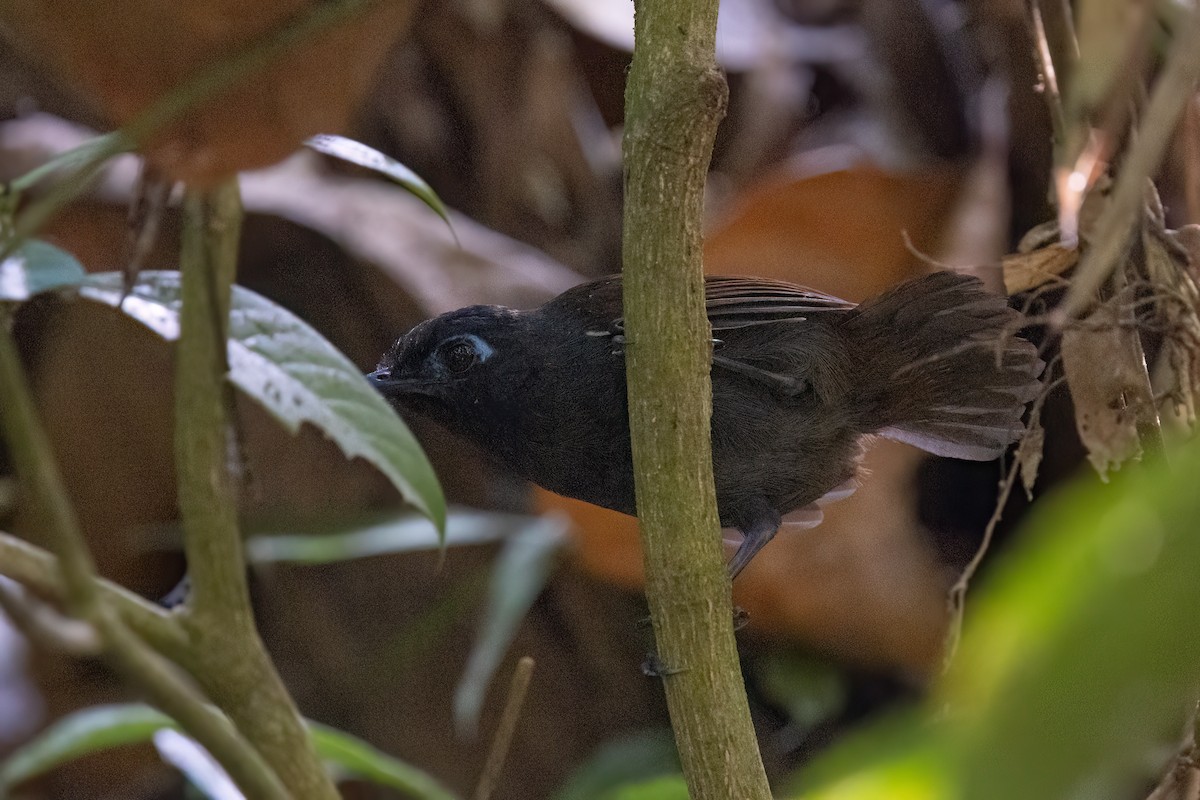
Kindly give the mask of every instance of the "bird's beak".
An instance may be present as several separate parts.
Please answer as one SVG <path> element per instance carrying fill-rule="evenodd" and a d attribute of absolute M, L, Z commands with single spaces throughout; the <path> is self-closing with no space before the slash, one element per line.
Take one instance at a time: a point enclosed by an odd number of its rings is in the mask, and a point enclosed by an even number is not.
<path fill-rule="evenodd" d="M 414 379 L 394 378 L 389 370 L 381 369 L 370 373 L 365 376 L 368 382 L 378 391 L 386 397 L 393 398 L 399 398 L 408 395 L 434 395 L 434 388 L 429 381 L 422 379 Z"/>

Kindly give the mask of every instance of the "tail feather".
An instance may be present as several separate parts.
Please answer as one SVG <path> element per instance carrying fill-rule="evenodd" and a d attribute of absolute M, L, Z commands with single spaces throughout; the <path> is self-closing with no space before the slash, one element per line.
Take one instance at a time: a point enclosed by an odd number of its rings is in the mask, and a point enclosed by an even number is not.
<path fill-rule="evenodd" d="M 861 423 L 864 431 L 912 444 L 934 454 L 972 460 L 988 460 L 998 457 L 1024 430 L 1022 419 L 1026 405 L 1041 388 L 1037 379 L 1044 367 L 1033 345 L 1011 335 L 1011 327 L 1018 317 L 1002 297 L 988 292 L 976 278 L 941 271 L 901 285 L 858 306 L 842 323 L 857 364 Z"/>

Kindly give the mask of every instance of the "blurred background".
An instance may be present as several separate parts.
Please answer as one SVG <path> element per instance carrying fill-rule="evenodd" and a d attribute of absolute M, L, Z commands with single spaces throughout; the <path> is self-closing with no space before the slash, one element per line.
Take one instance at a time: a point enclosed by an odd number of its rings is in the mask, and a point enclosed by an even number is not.
<path fill-rule="evenodd" d="M 241 185 L 247 210 L 238 280 L 307 320 L 367 372 L 395 337 L 428 316 L 475 302 L 530 307 L 576 283 L 620 270 L 622 85 L 632 46 L 632 3 L 625 0 L 450 0 L 395 4 L 258 87 L 211 128 L 228 128 L 223 144 L 180 151 L 179 140 L 162 142 L 154 157 L 169 173 L 202 179 L 232 152 L 248 170 Z M 305 715 L 361 736 L 467 793 L 479 774 L 512 661 L 528 653 L 538 666 L 496 798 L 599 798 L 598 786 L 676 769 L 661 686 L 640 668 L 651 649 L 635 520 L 532 490 L 430 422 L 412 420 L 449 496 L 485 542 L 453 544 L 439 570 L 432 535 L 417 550 L 318 565 L 259 563 L 252 578 L 263 636 Z M 730 81 L 730 111 L 719 132 L 708 189 L 706 267 L 710 272 L 782 278 L 856 301 L 938 264 L 972 270 L 1001 291 L 1000 260 L 1029 228 L 1050 219 L 1051 130 L 1037 75 L 1025 3 L 1015 0 L 741 0 L 722 4 L 717 55 Z M 749 617 L 738 638 L 767 771 L 781 786 L 791 771 L 864 720 L 917 697 L 940 668 L 948 589 L 973 553 L 993 509 L 1003 466 L 933 459 L 901 444 L 879 441 L 866 460 L 869 477 L 855 495 L 829 508 L 819 529 L 781 534 L 739 579 L 734 599 Z M 163 597 L 181 578 L 171 438 L 171 355 L 167 345 L 120 316 L 31 304 L 16 321 L 41 408 L 102 573 L 148 598 Z M 196 59 L 219 53 L 253 26 L 237 3 L 184 3 L 179 21 L 152 3 L 128 2 L 79 25 L 50 25 L 58 4 L 17 2 L 0 41 L 0 179 L 9 179 L 126 118 Z M 392 488 L 364 462 L 349 462 L 314 429 L 293 437 L 244 398 L 237 408 L 248 459 L 242 509 L 249 532 L 319 532 L 404 513 Z M 128 697 L 101 665 L 55 655 L 0 626 L 0 758 L 65 712 Z M 543 515 L 562 531 L 530 590 L 532 599 L 484 701 L 477 734 L 455 723 L 455 695 L 505 579 L 505 547 Z M 138 166 L 125 156 L 43 236 L 76 255 L 90 272 L 120 269 Z M 21 789 L 23 797 L 177 797 L 182 788 L 147 745 L 85 759 Z M 292 123 L 350 135 L 414 168 L 450 207 L 454 233 L 414 197 L 379 178 L 302 151 L 277 164 L 282 130 Z M 1082 458 L 1065 396 L 1047 403 L 1045 456 L 1035 495 L 1075 472 Z M 1200 209 L 1176 176 L 1197 155 L 1193 102 L 1160 186 L 1171 228 L 1200 219 Z M 147 269 L 175 269 L 180 226 L 169 202 Z M 11 479 L 0 459 L 0 528 L 22 531 Z M 1029 500 L 1017 490 L 999 527 L 999 548 Z M 279 1 L 253 13 L 279 16 L 298 4 Z M 347 796 L 386 796 L 363 783 Z"/>

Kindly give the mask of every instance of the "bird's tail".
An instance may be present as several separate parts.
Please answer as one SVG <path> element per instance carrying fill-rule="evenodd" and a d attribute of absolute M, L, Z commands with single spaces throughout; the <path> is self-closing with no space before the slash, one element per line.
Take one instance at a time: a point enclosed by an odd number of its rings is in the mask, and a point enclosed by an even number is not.
<path fill-rule="evenodd" d="M 973 460 L 988 460 L 998 457 L 1023 431 L 1022 417 L 1026 405 L 1039 391 L 1038 377 L 1044 366 L 1033 345 L 1012 335 L 1012 325 L 1019 316 L 1002 297 L 987 291 L 978 279 L 950 272 L 938 272 L 900 285 L 856 307 L 841 323 L 858 369 L 854 382 L 863 431 L 911 444 L 936 455 Z"/>

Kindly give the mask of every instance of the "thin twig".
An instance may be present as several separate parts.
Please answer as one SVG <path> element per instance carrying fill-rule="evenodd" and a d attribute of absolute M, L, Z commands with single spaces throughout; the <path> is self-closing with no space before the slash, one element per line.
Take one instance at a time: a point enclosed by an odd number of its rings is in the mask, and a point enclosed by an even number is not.
<path fill-rule="evenodd" d="M 0 609 L 15 627 L 30 641 L 41 647 L 79 657 L 100 655 L 102 644 L 96 630 L 91 626 L 77 619 L 67 617 L 21 587 L 10 582 L 0 582 Z"/>
<path fill-rule="evenodd" d="M 1034 53 L 1037 60 L 1042 81 L 1041 93 L 1045 99 L 1051 124 L 1056 153 L 1066 142 L 1066 125 L 1061 93 L 1055 63 L 1050 44 L 1047 37 L 1040 0 L 1033 0 L 1030 5 L 1030 20 L 1034 45 Z"/>
<path fill-rule="evenodd" d="M 1164 70 L 1155 84 L 1144 118 L 1117 175 L 1112 194 L 1092 229 L 1096 235 L 1089 248 L 1084 252 L 1068 292 L 1055 312 L 1055 327 L 1062 328 L 1068 320 L 1077 316 L 1094 300 L 1096 293 L 1111 274 L 1128 249 L 1134 229 L 1145 201 L 1145 182 L 1158 168 L 1179 116 L 1200 78 L 1200 7 L 1189 14 L 1188 22 L 1173 42 Z"/>
<path fill-rule="evenodd" d="M 1120 324 L 1133 327 L 1134 332 L 1131 336 L 1132 352 L 1129 356 L 1132 361 L 1129 372 L 1137 374 L 1138 383 L 1127 392 L 1126 403 L 1134 408 L 1136 429 L 1143 448 L 1148 452 L 1163 454 L 1165 450 L 1158 407 L 1154 399 L 1154 393 L 1136 317 L 1136 308 L 1130 304 L 1120 304 L 1114 311 Z M 1128 278 L 1124 270 L 1117 270 L 1114 274 L 1114 288 L 1120 293 L 1128 284 Z"/>
<path fill-rule="evenodd" d="M 495 734 L 489 754 L 473 795 L 473 800 L 489 800 L 497 782 L 511 744 L 531 679 L 535 661 L 530 656 L 524 656 L 516 664 L 505 705 Z"/>
<path fill-rule="evenodd" d="M 187 667 L 190 644 L 184 631 L 170 612 L 111 582 L 99 578 L 98 588 L 105 601 L 118 613 L 125 624 L 155 649 L 177 663 Z M 41 595 L 64 600 L 66 591 L 58 561 L 54 555 L 11 534 L 0 531 L 0 574 L 29 588 Z"/>
<path fill-rule="evenodd" d="M 943 662 L 943 670 L 947 670 L 955 657 L 960 639 L 965 611 L 965 597 L 971 581 L 977 572 L 990 548 L 996 530 L 1001 520 L 1021 467 L 1021 459 L 1015 458 L 1000 483 L 996 505 L 986 526 L 980 543 L 973 556 L 947 594 L 947 610 L 950 618 L 945 639 Z M 1050 394 L 1065 381 L 1064 376 L 1050 381 L 1051 374 L 1061 356 L 1056 356 L 1046 367 L 1047 382 L 1044 389 L 1035 400 L 1030 411 L 1030 427 L 1040 418 L 1041 410 Z"/>
<path fill-rule="evenodd" d="M 211 753 L 248 798 L 263 798 L 267 800 L 288 800 L 294 796 L 286 790 L 280 778 L 259 752 L 224 715 L 203 698 L 192 683 L 179 674 L 174 666 L 147 648 L 115 615 L 111 615 L 112 624 L 102 624 L 101 631 L 111 658 L 118 670 L 146 694 L 153 704 L 177 722 L 184 731 Z"/>
<path fill-rule="evenodd" d="M 1197 751 L 1196 742 L 1200 732 L 1200 709 L 1193 709 L 1188 734 L 1172 759 L 1166 772 L 1146 800 L 1196 800 L 1200 795 L 1200 771 L 1197 767 Z"/>

